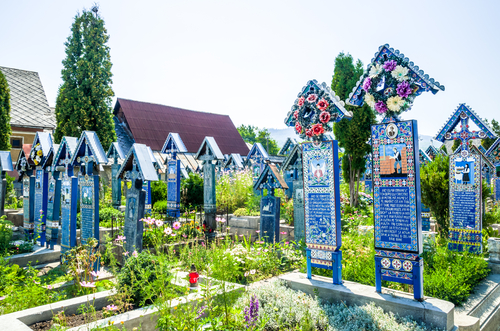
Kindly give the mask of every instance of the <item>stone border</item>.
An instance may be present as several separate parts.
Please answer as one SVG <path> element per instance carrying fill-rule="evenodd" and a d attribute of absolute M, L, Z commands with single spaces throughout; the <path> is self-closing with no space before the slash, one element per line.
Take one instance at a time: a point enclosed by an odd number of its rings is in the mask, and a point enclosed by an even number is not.
<path fill-rule="evenodd" d="M 290 288 L 304 292 L 310 295 L 315 295 L 315 290 L 321 299 L 337 303 L 343 302 L 348 305 L 356 305 L 360 306 L 370 302 L 374 302 L 386 312 L 391 312 L 400 316 L 411 316 L 414 320 L 446 330 L 452 330 L 454 327 L 454 304 L 447 301 L 429 297 L 426 297 L 424 302 L 419 302 L 414 300 L 411 294 L 398 291 L 386 290 L 382 293 L 377 293 L 374 287 L 348 281 L 344 281 L 343 285 L 334 285 L 331 278 L 318 276 L 313 276 L 311 280 L 307 279 L 305 274 L 299 273 L 291 273 L 278 277 L 286 282 Z"/>
<path fill-rule="evenodd" d="M 13 255 L 8 257 L 10 263 L 19 265 L 21 267 L 26 267 L 31 261 L 31 265 L 34 266 L 39 264 L 43 264 L 51 262 L 55 262 L 60 260 L 60 254 L 61 248 L 59 245 L 55 245 L 53 250 L 37 245 L 35 245 L 33 251 L 31 252 Z"/>

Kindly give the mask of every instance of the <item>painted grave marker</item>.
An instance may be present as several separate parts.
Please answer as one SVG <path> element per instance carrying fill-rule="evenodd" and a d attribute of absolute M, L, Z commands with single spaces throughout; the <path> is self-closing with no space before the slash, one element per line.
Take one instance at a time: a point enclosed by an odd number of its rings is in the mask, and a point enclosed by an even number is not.
<path fill-rule="evenodd" d="M 240 170 L 244 168 L 244 162 L 240 154 L 238 153 L 232 153 L 228 158 L 224 166 L 224 168 L 230 170 L 234 172 L 235 171 Z"/>
<path fill-rule="evenodd" d="M 92 131 L 83 131 L 71 160 L 73 166 L 80 165 L 80 171 L 78 175 L 78 185 L 80 200 L 81 230 L 80 240 L 82 244 L 87 244 L 89 238 L 95 238 L 99 243 L 99 176 L 97 172 L 98 165 L 108 163 L 108 160 L 96 133 Z M 95 264 L 94 269 L 98 269 L 98 263 Z"/>
<path fill-rule="evenodd" d="M 41 246 L 44 246 L 46 242 L 46 228 L 48 196 L 48 172 L 44 170 L 45 164 L 53 146 L 52 137 L 51 133 L 41 132 L 36 132 L 35 138 L 30 153 L 30 157 L 34 162 L 36 167 L 34 171 L 35 180 L 34 197 L 34 221 L 35 231 L 38 236 L 38 240 Z"/>
<path fill-rule="evenodd" d="M 44 167 L 45 171 L 48 172 L 48 196 L 47 209 L 46 232 L 46 244 L 48 248 L 53 250 L 58 238 L 59 230 L 60 193 L 61 182 L 60 177 L 61 174 L 60 169 L 56 169 L 55 155 L 59 148 L 59 144 L 53 144 Z"/>
<path fill-rule="evenodd" d="M 195 159 L 203 161 L 204 196 L 204 212 L 205 216 L 204 227 L 206 232 L 211 236 L 215 236 L 216 224 L 215 218 L 216 212 L 216 187 L 215 166 L 213 162 L 225 159 L 219 148 L 214 138 L 212 137 L 205 137 L 195 157 Z"/>
<path fill-rule="evenodd" d="M 420 168 L 417 156 L 418 146 L 417 121 L 401 121 L 400 114 L 411 109 L 415 98 L 424 92 L 436 93 L 446 88 L 427 75 L 404 55 L 386 44 L 381 46 L 364 73 L 360 78 L 350 95 L 347 103 L 354 106 L 361 106 L 365 102 L 374 110 L 385 117 L 381 124 L 373 125 L 371 138 L 373 162 L 375 235 L 376 289 L 380 293 L 382 280 L 393 281 L 413 285 L 415 300 L 423 300 L 423 261 L 420 255 L 422 251 L 422 229 L 420 197 Z"/>
<path fill-rule="evenodd" d="M 170 132 L 162 148 L 162 153 L 166 153 L 169 155 L 166 159 L 167 173 L 166 177 L 167 185 L 167 215 L 176 218 L 180 217 L 180 194 L 181 172 L 181 163 L 176 154 L 181 153 L 183 154 L 188 152 L 179 134 Z"/>
<path fill-rule="evenodd" d="M 450 158 L 449 176 L 450 198 L 450 224 L 448 249 L 453 250 L 466 250 L 476 253 L 482 253 L 482 216 L 481 207 L 482 185 L 482 169 L 481 158 L 477 149 L 470 150 L 469 144 L 472 139 L 482 139 L 487 137 L 491 138 L 495 137 L 494 133 L 468 105 L 460 104 L 437 135 L 436 140 L 443 142 L 447 140 L 459 140 L 461 145 Z M 480 131 L 469 131 L 469 119 L 479 127 Z M 460 125 L 460 131 L 454 130 Z"/>
<path fill-rule="evenodd" d="M 304 192 L 295 191 L 299 194 L 297 200 L 304 199 L 305 240 L 307 248 L 307 278 L 311 279 L 311 267 L 315 267 L 333 270 L 333 284 L 341 284 L 341 262 L 342 256 L 341 249 L 340 194 L 338 144 L 329 134 L 332 130 L 331 122 L 337 122 L 344 118 L 349 118 L 353 115 L 347 111 L 340 100 L 326 83 L 318 84 L 317 80 L 310 80 L 299 94 L 285 120 L 285 124 L 295 127 L 296 133 L 304 140 L 313 142 L 301 144 L 302 151 L 301 155 Z"/>
<path fill-rule="evenodd" d="M 430 231 L 430 218 L 431 216 L 430 209 L 426 207 L 422 202 L 421 204 L 421 209 L 422 227 L 422 231 Z M 419 149 L 419 160 L 420 166 L 424 165 L 433 161 L 433 159 L 425 152 L 421 149 Z"/>
<path fill-rule="evenodd" d="M 278 243 L 280 240 L 280 206 L 281 199 L 275 196 L 275 189 L 286 189 L 288 188 L 285 182 L 279 173 L 279 171 L 275 164 L 267 164 L 256 183 L 254 185 L 254 190 L 258 190 L 260 191 L 267 190 L 267 195 L 264 197 L 263 191 L 260 207 L 260 236 L 266 243 Z"/>
<path fill-rule="evenodd" d="M 0 216 L 4 216 L 5 201 L 7 189 L 6 174 L 7 171 L 13 171 L 12 162 L 11 156 L 9 151 L 0 151 Z"/>
<path fill-rule="evenodd" d="M 60 175 L 60 185 L 58 192 L 60 199 L 61 221 L 61 253 L 62 255 L 76 246 L 77 209 L 78 189 L 78 178 L 74 174 L 74 169 L 71 161 L 76 149 L 78 142 L 78 138 L 64 136 L 54 157 L 53 163 Z"/>
<path fill-rule="evenodd" d="M 106 156 L 108 159 L 112 157 L 113 163 L 111 166 L 112 195 L 112 204 L 115 209 L 119 209 L 121 205 L 122 196 L 121 185 L 121 179 L 116 176 L 121 166 L 118 161 L 120 159 L 124 159 L 125 155 L 123 151 L 117 142 L 113 142 L 110 146 Z"/>
<path fill-rule="evenodd" d="M 293 177 L 292 188 L 293 192 L 292 194 L 294 210 L 294 238 L 296 242 L 298 242 L 305 239 L 304 207 L 304 191 L 302 167 L 302 148 L 300 144 L 295 145 L 282 166 L 283 172 L 287 172 L 291 173 Z"/>
<path fill-rule="evenodd" d="M 34 192 L 35 180 L 33 174 L 33 169 L 35 166 L 34 162 L 29 157 L 32 145 L 24 144 L 22 150 L 21 150 L 16 163 L 16 168 L 22 181 L 23 193 L 22 197 L 23 201 L 23 227 L 27 238 L 33 238 L 34 226 Z"/>
<path fill-rule="evenodd" d="M 143 223 L 141 220 L 144 218 L 145 212 L 146 192 L 142 183 L 146 182 L 157 181 L 158 177 L 154 166 L 151 160 L 147 145 L 134 143 L 127 155 L 117 175 L 120 178 L 124 178 L 131 181 L 132 185 L 127 191 L 126 200 L 125 220 L 124 233 L 125 237 L 124 250 L 130 254 L 136 251 L 140 253 L 143 247 Z"/>
<path fill-rule="evenodd" d="M 253 176 L 254 185 L 256 183 L 266 164 L 269 160 L 269 156 L 267 152 L 264 148 L 260 143 L 254 143 L 254 144 L 249 152 L 245 161 L 246 166 L 247 166 L 251 169 Z M 254 193 L 257 195 L 261 194 L 259 192 L 254 190 Z"/>

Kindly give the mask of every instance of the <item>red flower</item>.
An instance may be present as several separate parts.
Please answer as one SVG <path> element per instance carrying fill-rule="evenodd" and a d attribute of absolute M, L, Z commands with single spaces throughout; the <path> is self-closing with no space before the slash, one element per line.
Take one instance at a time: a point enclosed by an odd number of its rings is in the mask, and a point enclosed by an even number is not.
<path fill-rule="evenodd" d="M 319 124 L 316 124 L 312 126 L 312 130 L 315 135 L 319 135 L 324 133 L 324 129 L 322 125 L 318 123 Z"/>
<path fill-rule="evenodd" d="M 317 104 L 317 108 L 323 111 L 326 110 L 329 105 L 329 104 L 323 97 Z"/>
<path fill-rule="evenodd" d="M 298 119 L 298 114 L 299 114 L 298 110 L 296 110 L 293 115 L 295 119 Z"/>
<path fill-rule="evenodd" d="M 323 111 L 322 113 L 321 111 L 319 118 L 322 123 L 328 123 L 330 120 L 331 116 L 329 112 Z"/>
<path fill-rule="evenodd" d="M 297 132 L 298 133 L 300 134 L 302 130 L 302 127 L 299 122 L 296 122 L 295 124 L 295 128 Z"/>
<path fill-rule="evenodd" d="M 307 101 L 310 103 L 312 103 L 316 101 L 318 97 L 317 96 L 316 94 L 311 94 L 307 97 Z"/>
<path fill-rule="evenodd" d="M 299 106 L 303 106 L 303 105 L 305 101 L 304 97 L 300 97 L 298 100 L 297 105 Z"/>
<path fill-rule="evenodd" d="M 306 130 L 305 132 L 307 137 L 312 137 L 314 134 L 312 130 L 313 129 L 306 129 Z"/>

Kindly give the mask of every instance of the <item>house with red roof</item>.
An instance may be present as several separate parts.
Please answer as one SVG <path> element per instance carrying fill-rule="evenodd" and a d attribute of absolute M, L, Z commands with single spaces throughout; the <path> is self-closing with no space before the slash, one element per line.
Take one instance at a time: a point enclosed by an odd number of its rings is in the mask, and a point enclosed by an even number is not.
<path fill-rule="evenodd" d="M 151 147 L 154 152 L 160 152 L 166 139 L 170 132 L 179 134 L 189 154 L 196 154 L 205 137 L 213 137 L 217 143 L 222 153 L 228 155 L 235 153 L 242 155 L 248 155 L 249 149 L 228 115 L 224 115 L 190 110 L 151 103 L 118 98 L 114 108 L 115 129 L 119 144 L 123 151 L 128 151 L 133 143 L 141 143 Z"/>

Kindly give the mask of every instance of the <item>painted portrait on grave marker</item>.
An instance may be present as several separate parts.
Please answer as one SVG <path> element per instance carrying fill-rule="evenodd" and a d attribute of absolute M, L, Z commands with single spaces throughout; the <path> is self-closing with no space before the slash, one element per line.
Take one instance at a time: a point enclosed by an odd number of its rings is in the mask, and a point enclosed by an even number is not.
<path fill-rule="evenodd" d="M 408 170 L 407 167 L 407 146 L 403 142 L 398 144 L 380 145 L 379 149 L 380 161 L 380 178 L 386 178 L 393 177 L 391 178 L 406 177 Z"/>
<path fill-rule="evenodd" d="M 49 182 L 48 197 L 48 201 L 49 203 L 53 203 L 54 202 L 55 186 L 55 180 L 50 180 Z"/>
<path fill-rule="evenodd" d="M 128 216 L 131 220 L 132 219 L 134 218 L 136 202 L 136 198 L 129 198 L 128 204 L 129 208 L 128 210 L 129 210 Z"/>
<path fill-rule="evenodd" d="M 41 188 L 41 184 L 42 170 L 37 170 L 36 173 L 35 185 L 35 189 L 39 189 Z"/>
<path fill-rule="evenodd" d="M 29 177 L 24 177 L 23 180 L 23 196 L 24 198 L 28 198 L 29 196 Z"/>
<path fill-rule="evenodd" d="M 92 198 L 93 200 L 92 191 L 92 187 L 82 187 L 82 203 L 85 205 L 92 205 Z"/>
<path fill-rule="evenodd" d="M 70 204 L 70 181 L 66 180 L 65 179 L 62 183 L 62 194 L 61 204 L 64 206 L 66 206 Z"/>
<path fill-rule="evenodd" d="M 455 163 L 455 180 L 456 184 L 461 184 L 470 185 L 475 182 L 474 181 L 474 159 L 472 158 L 467 158 L 466 160 L 460 159 L 460 161 L 457 160 Z"/>
<path fill-rule="evenodd" d="M 311 160 L 310 167 L 311 167 L 310 172 L 311 175 L 309 185 L 314 186 L 326 186 L 328 178 L 326 170 L 325 160 L 323 159 L 313 159 L 315 160 Z"/>

